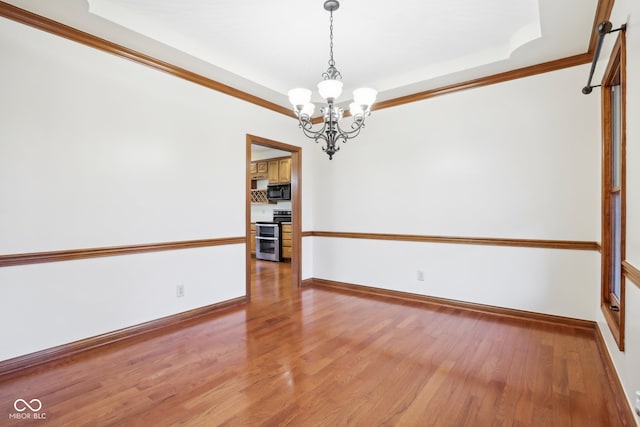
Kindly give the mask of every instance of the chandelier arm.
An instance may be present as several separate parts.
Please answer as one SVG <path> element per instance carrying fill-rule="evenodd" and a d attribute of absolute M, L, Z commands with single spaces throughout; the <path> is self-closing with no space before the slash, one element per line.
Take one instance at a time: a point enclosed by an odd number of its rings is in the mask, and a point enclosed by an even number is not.
<path fill-rule="evenodd" d="M 363 119 L 359 121 L 354 120 L 351 125 L 352 130 L 348 131 L 341 128 L 337 122 L 336 127 L 338 132 L 342 138 L 345 143 L 348 139 L 352 139 L 358 136 L 361 131 L 365 126 L 365 122 L 363 117 Z"/>
<path fill-rule="evenodd" d="M 323 126 L 317 130 L 313 130 L 311 121 L 305 121 L 299 118 L 299 125 L 303 132 L 306 137 L 316 140 L 318 143 L 318 139 L 322 139 L 326 142 L 327 140 L 325 135 L 326 123 L 323 123 Z"/>

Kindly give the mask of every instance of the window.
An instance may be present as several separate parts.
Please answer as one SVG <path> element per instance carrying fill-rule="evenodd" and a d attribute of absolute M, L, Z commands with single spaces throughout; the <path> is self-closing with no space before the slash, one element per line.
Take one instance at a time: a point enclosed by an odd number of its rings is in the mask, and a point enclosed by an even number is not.
<path fill-rule="evenodd" d="M 602 83 L 602 108 L 603 150 L 602 179 L 602 279 L 601 308 L 620 350 L 624 350 L 625 306 L 625 284 L 621 266 L 625 255 L 625 92 L 625 54 L 624 31 L 620 31 L 615 44 Z"/>

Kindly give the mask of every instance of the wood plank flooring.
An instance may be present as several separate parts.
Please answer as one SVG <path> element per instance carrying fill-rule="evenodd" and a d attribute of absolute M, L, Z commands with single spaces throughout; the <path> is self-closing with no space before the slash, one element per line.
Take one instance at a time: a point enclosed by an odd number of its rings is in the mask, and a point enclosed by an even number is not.
<path fill-rule="evenodd" d="M 289 265 L 256 260 L 252 265 L 252 303 L 89 352 L 0 379 L 0 425 L 17 426 L 39 425 L 58 426 L 281 426 L 622 426 L 598 351 L 593 331 L 404 301 L 393 301 L 342 291 L 316 288 L 292 289 L 289 283 Z M 16 419 L 15 400 L 39 399 L 43 408 L 37 413 L 47 419 Z"/>

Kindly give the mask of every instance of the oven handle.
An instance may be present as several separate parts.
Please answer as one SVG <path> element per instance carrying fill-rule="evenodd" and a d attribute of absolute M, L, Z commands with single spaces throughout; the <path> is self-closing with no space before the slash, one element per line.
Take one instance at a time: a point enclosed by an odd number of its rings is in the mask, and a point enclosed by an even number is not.
<path fill-rule="evenodd" d="M 276 237 L 266 237 L 256 236 L 256 239 L 263 240 L 270 240 L 275 241 L 273 240 L 278 240 L 278 238 Z"/>

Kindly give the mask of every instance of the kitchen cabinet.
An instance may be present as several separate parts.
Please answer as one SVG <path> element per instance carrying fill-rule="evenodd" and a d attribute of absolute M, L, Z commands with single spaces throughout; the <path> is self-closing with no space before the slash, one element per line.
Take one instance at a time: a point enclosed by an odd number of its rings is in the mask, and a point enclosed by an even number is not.
<path fill-rule="evenodd" d="M 268 161 L 268 176 L 269 184 L 278 184 L 279 182 L 279 175 L 278 160 L 274 159 Z"/>
<path fill-rule="evenodd" d="M 270 159 L 268 162 L 268 176 L 269 184 L 290 183 L 291 179 L 291 157 L 281 158 Z"/>
<path fill-rule="evenodd" d="M 251 254 L 255 256 L 256 250 L 256 225 L 255 223 L 251 223 L 250 240 L 250 246 Z"/>
<path fill-rule="evenodd" d="M 289 183 L 291 180 L 291 157 L 287 158 L 278 160 L 278 174 L 280 183 Z"/>
<path fill-rule="evenodd" d="M 281 243 L 282 251 L 282 258 L 291 259 L 292 257 L 292 241 L 293 243 L 292 223 L 282 223 L 282 245 Z"/>
<path fill-rule="evenodd" d="M 254 161 L 250 163 L 250 173 L 252 179 L 268 179 L 269 175 L 268 174 L 268 161 Z"/>

